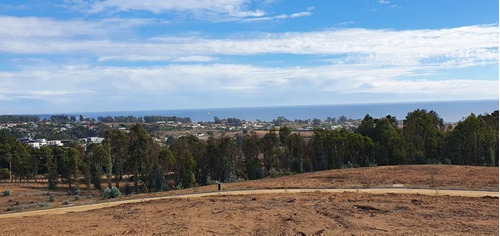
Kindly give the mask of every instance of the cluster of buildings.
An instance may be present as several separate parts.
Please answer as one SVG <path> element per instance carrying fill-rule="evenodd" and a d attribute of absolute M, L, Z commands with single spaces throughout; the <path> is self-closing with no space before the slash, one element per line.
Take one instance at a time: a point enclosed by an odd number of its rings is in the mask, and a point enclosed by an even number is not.
<path fill-rule="evenodd" d="M 44 146 L 50 146 L 61 147 L 70 142 L 69 140 L 53 140 L 39 139 L 25 138 L 21 138 L 17 140 L 21 142 L 21 143 L 25 143 L 29 146 L 34 148 L 39 149 Z M 101 144 L 104 139 L 105 138 L 97 137 L 89 137 L 85 138 L 79 139 L 79 142 L 83 144 L 89 144 L 94 143 Z"/>
<path fill-rule="evenodd" d="M 26 143 L 28 146 L 39 149 L 40 147 L 45 146 L 55 146 L 60 147 L 64 145 L 64 143 L 68 143 L 70 141 L 64 140 L 53 140 L 39 139 L 23 138 L 19 138 L 21 139 L 17 139 L 22 143 Z"/>

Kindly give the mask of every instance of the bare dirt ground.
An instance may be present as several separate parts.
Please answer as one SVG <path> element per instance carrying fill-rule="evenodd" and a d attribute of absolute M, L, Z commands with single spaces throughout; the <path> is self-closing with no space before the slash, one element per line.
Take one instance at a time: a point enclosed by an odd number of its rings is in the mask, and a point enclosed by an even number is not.
<path fill-rule="evenodd" d="M 81 200 L 76 201 L 73 196 L 68 196 L 64 189 L 49 193 L 45 188 L 32 188 L 9 184 L 0 184 L 0 194 L 6 189 L 11 190 L 11 196 L 0 196 L 0 212 L 7 213 L 6 208 L 16 206 L 16 201 L 21 205 L 31 205 L 35 207 L 26 210 L 40 210 L 36 203 L 49 202 L 49 194 L 56 194 L 56 201 L 46 208 L 63 207 L 61 203 L 66 200 L 77 206 L 88 207 L 95 210 L 57 215 L 34 216 L 18 218 L 8 218 L 0 217 L 0 224 L 3 230 L 0 234 L 42 235 L 89 234 L 243 234 L 295 234 L 301 232 L 305 234 L 321 233 L 326 235 L 337 234 L 393 234 L 397 233 L 442 234 L 498 234 L 498 168 L 442 165 L 425 165 L 421 166 L 394 166 L 324 171 L 284 177 L 224 184 L 224 190 L 280 189 L 286 193 L 244 193 L 249 195 L 227 196 L 213 196 L 167 199 L 118 205 L 101 209 L 96 209 L 87 204 L 102 203 L 96 190 L 92 192 L 92 199 L 87 199 L 87 190 L 81 192 Z M 430 188 L 437 189 L 435 196 L 409 194 L 402 192 L 383 194 L 375 192 L 365 193 L 365 188 L 391 186 L 396 184 L 412 188 Z M 150 194 L 139 194 L 110 201 L 109 205 L 115 201 L 130 200 L 151 197 L 160 197 L 194 193 L 213 192 L 217 187 L 212 185 L 202 187 Z M 446 193 L 444 189 L 481 190 L 497 191 L 490 197 L 441 196 Z M 347 187 L 361 188 L 347 193 L 321 192 L 295 193 L 293 189 L 302 188 L 312 188 L 333 189 Z M 30 227 L 19 227 L 24 224 Z"/>
<path fill-rule="evenodd" d="M 396 184 L 411 188 L 436 188 L 441 189 L 488 190 L 498 191 L 499 181 L 499 168 L 491 167 L 461 166 L 451 165 L 410 165 L 406 166 L 389 166 L 362 168 L 330 170 L 276 178 L 270 178 L 258 180 L 228 183 L 223 184 L 223 190 L 281 189 L 306 188 L 338 188 L 353 187 L 357 188 L 376 187 L 390 187 Z M 62 203 L 67 200 L 72 205 L 82 205 L 103 202 L 100 198 L 101 191 L 94 190 L 88 191 L 82 185 L 81 199 L 77 201 L 74 195 L 68 195 L 64 184 L 58 184 L 61 188 L 57 191 L 48 191 L 45 184 L 20 184 L 0 183 L 0 214 L 20 211 L 18 210 L 7 211 L 7 208 L 20 205 L 32 207 L 25 210 L 33 210 L 58 207 L 63 207 Z M 192 188 L 151 194 L 139 194 L 114 200 L 132 199 L 193 193 L 211 192 L 218 189 L 215 185 Z M 38 208 L 38 203 L 50 203 L 49 207 Z M 5 196 L 1 194 L 5 190 L 11 190 L 11 196 Z M 55 202 L 49 202 L 50 195 L 55 195 Z"/>
<path fill-rule="evenodd" d="M 139 203 L 128 204 L 83 212 L 31 217 L 1 219 L 2 234 L 31 235 L 112 235 L 121 234 L 144 235 L 213 235 L 217 234 L 232 235 L 298 235 L 345 235 L 416 234 L 443 234 L 498 235 L 498 198 L 485 197 L 477 198 L 450 196 L 433 196 L 409 194 L 374 194 L 350 192 L 342 193 L 331 193 L 311 192 L 305 193 L 263 194 L 228 196 L 211 196 L 198 198 L 176 199 L 168 199 Z"/>
<path fill-rule="evenodd" d="M 193 193 L 165 196 L 152 197 L 133 199 L 127 199 L 116 201 L 109 201 L 93 204 L 75 205 L 69 205 L 65 207 L 30 211 L 24 211 L 8 214 L 0 214 L 0 219 L 9 218 L 17 218 L 31 216 L 51 215 L 81 212 L 132 203 L 140 203 L 152 201 L 156 201 L 166 199 L 190 199 L 203 197 L 218 196 L 254 195 L 258 194 L 309 193 L 351 193 L 386 194 L 411 194 L 435 196 L 451 196 L 474 197 L 489 197 L 498 198 L 498 192 L 489 191 L 467 190 L 449 190 L 427 189 L 390 188 L 365 188 L 361 189 L 349 188 L 343 189 L 272 189 L 250 190 L 244 190 L 222 191 L 199 193 Z"/>

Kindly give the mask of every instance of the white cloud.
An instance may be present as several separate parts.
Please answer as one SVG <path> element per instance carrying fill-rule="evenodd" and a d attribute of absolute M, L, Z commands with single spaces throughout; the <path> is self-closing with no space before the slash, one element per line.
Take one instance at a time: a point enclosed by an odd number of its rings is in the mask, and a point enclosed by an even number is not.
<path fill-rule="evenodd" d="M 273 16 L 265 16 L 249 18 L 244 18 L 246 19 L 241 20 L 241 22 L 257 22 L 275 20 L 280 20 L 290 18 L 295 18 L 313 15 L 312 10 L 314 10 L 314 7 L 309 7 L 308 6 L 307 11 L 293 13 L 291 14 L 281 14 Z"/>
<path fill-rule="evenodd" d="M 216 12 L 233 14 L 237 14 L 239 11 L 247 1 L 245 0 L 185 0 L 181 1 L 173 0 L 144 0 L 140 1 L 130 0 L 104 0 L 100 1 L 95 1 L 91 6 L 89 11 L 92 13 L 99 13 L 107 10 L 118 11 L 131 11 L 136 10 L 149 11 L 157 14 L 166 11 L 192 11 L 203 10 L 211 12 Z"/>
<path fill-rule="evenodd" d="M 312 15 L 312 12 L 306 11 L 302 12 L 300 12 L 291 14 L 290 17 L 291 18 L 295 18 L 299 17 L 308 16 Z"/>
<path fill-rule="evenodd" d="M 247 9 L 251 2 L 250 0 L 166 0 L 143 0 L 139 1 L 133 0 L 98 0 L 94 1 L 74 0 L 66 1 L 66 7 L 77 10 L 93 14 L 105 13 L 106 14 L 122 12 L 141 11 L 151 12 L 155 14 L 171 13 L 184 14 L 189 17 L 203 20 L 216 21 L 235 21 L 249 17 L 261 17 L 265 15 L 264 11 L 260 9 Z"/>
<path fill-rule="evenodd" d="M 135 1 L 137 0 L 99 0 L 95 1 L 73 0 L 66 0 L 67 7 L 72 9 L 86 12 L 91 14 L 104 13 L 111 13 L 135 11 L 144 11 L 151 12 L 155 14 L 174 13 L 192 18 L 217 22 L 237 21 L 244 22 L 253 22 L 279 19 L 294 18 L 312 15 L 312 11 L 316 8 L 314 6 L 308 7 L 306 11 L 289 14 L 285 14 L 269 15 L 263 10 L 256 7 L 270 5 L 265 1 L 243 0 L 147 0 Z M 249 9 L 250 4 L 254 4 L 254 9 Z"/>
<path fill-rule="evenodd" d="M 386 0 L 379 0 L 378 2 L 381 4 L 390 4 L 390 1 Z"/>
<path fill-rule="evenodd" d="M 210 62 L 217 61 L 218 59 L 218 58 L 206 56 L 202 56 L 196 55 L 194 56 L 188 56 L 176 58 L 174 61 L 179 62 Z"/>
<path fill-rule="evenodd" d="M 94 22 L 73 21 L 63 22 L 42 18 L 0 17 L 0 24 L 5 26 L 0 29 L 0 52 L 7 53 L 30 54 L 74 54 L 98 56 L 99 61 L 119 60 L 128 61 L 151 61 L 174 60 L 178 58 L 196 56 L 213 57 L 217 55 L 233 55 L 296 54 L 332 56 L 336 57 L 336 63 L 369 63 L 391 65 L 417 65 L 426 64 L 456 66 L 479 64 L 498 64 L 498 25 L 479 25 L 445 29 L 421 30 L 374 30 L 358 28 L 329 29 L 324 31 L 304 32 L 271 33 L 229 38 L 179 37 L 158 37 L 138 42 L 123 39 L 121 34 L 112 35 L 113 25 L 120 25 L 125 29 L 146 23 L 147 20 L 133 20 L 111 19 Z M 110 34 L 109 36 L 98 36 Z"/>
<path fill-rule="evenodd" d="M 353 64 L 309 67 L 286 67 L 266 68 L 247 65 L 221 64 L 198 65 L 174 65 L 147 67 L 62 66 L 26 68 L 19 72 L 4 72 L 0 74 L 4 82 L 0 87 L 0 96 L 5 97 L 20 98 L 29 97 L 43 99 L 49 99 L 68 98 L 79 99 L 79 94 L 93 94 L 94 98 L 105 99 L 108 95 L 117 97 L 143 95 L 156 92 L 166 93 L 181 92 L 188 94 L 194 92 L 199 93 L 210 91 L 219 91 L 231 94 L 237 97 L 247 94 L 252 94 L 258 97 L 266 94 L 269 88 L 277 89 L 291 93 L 319 93 L 334 97 L 339 94 L 362 93 L 372 94 L 389 93 L 407 94 L 415 96 L 424 96 L 431 94 L 439 98 L 468 98 L 479 99 L 483 98 L 492 99 L 498 97 L 498 80 L 490 80 L 450 78 L 436 81 L 432 80 L 419 79 L 420 76 L 440 71 L 429 67 L 427 72 L 419 72 L 421 67 L 394 67 L 367 65 L 357 65 Z"/>
<path fill-rule="evenodd" d="M 143 18 L 138 19 L 131 18 L 127 19 L 123 18 L 109 18 L 96 21 L 92 21 L 78 20 L 78 19 L 62 21 L 41 17 L 24 17 L 0 16 L 0 38 L 25 39 L 40 38 L 55 38 L 59 39 L 64 38 L 68 38 L 80 36 L 90 36 L 94 38 L 105 36 L 111 36 L 114 34 L 122 34 L 128 30 L 137 27 L 159 23 L 165 24 L 166 22 L 153 19 Z"/>

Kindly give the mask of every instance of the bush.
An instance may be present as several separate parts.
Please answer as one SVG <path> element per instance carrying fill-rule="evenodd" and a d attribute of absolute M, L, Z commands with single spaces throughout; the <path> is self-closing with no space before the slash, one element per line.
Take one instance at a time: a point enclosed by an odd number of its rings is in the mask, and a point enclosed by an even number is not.
<path fill-rule="evenodd" d="M 107 199 L 114 198 L 121 196 L 121 193 L 119 189 L 115 187 L 110 188 L 108 187 L 104 190 L 103 199 Z"/>
<path fill-rule="evenodd" d="M 87 197 L 88 199 L 92 199 L 92 195 L 90 194 L 88 194 Z"/>
<path fill-rule="evenodd" d="M 56 201 L 55 200 L 55 196 L 54 195 L 50 195 L 49 200 L 52 202 Z"/>
<path fill-rule="evenodd" d="M 70 204 L 69 200 L 64 200 L 62 204 L 65 205 L 69 205 Z"/>
<path fill-rule="evenodd" d="M 183 183 L 180 183 L 176 186 L 174 186 L 174 189 L 184 189 L 183 185 L 181 184 Z"/>
<path fill-rule="evenodd" d="M 348 161 L 346 165 L 346 168 L 353 168 L 354 167 L 352 163 L 349 161 Z"/>
<path fill-rule="evenodd" d="M 161 191 L 168 191 L 169 189 L 167 184 L 166 183 L 162 183 L 161 187 Z"/>
<path fill-rule="evenodd" d="M 268 175 L 272 178 L 275 178 L 283 176 L 291 175 L 294 173 L 287 169 L 285 170 L 276 170 L 275 168 L 271 168 L 269 171 Z"/>
<path fill-rule="evenodd" d="M 38 207 L 47 207 L 51 205 L 49 203 L 39 202 L 38 205 Z"/>
<path fill-rule="evenodd" d="M 24 210 L 28 209 L 33 208 L 36 206 L 34 205 L 15 205 L 17 206 L 12 206 L 7 208 L 7 211 L 20 210 Z"/>
<path fill-rule="evenodd" d="M 75 197 L 75 201 L 79 201 L 81 199 L 80 195 L 76 195 Z"/>
<path fill-rule="evenodd" d="M 212 185 L 217 184 L 218 181 L 212 179 L 210 175 L 208 175 L 206 179 L 206 185 Z"/>
<path fill-rule="evenodd" d="M 10 190 L 5 190 L 3 193 L 4 196 L 9 196 L 11 194 Z"/>

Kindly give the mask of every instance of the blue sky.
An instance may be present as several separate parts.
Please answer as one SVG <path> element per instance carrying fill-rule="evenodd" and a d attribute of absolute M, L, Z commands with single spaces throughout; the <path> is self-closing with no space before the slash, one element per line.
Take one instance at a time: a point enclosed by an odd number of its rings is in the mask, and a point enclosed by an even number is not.
<path fill-rule="evenodd" d="M 498 49 L 498 1 L 494 0 L 418 0 L 309 0 L 140 0 L 60 0 L 38 1 L 3 0 L 0 5 L 0 113 L 43 113 L 231 107 L 435 101 L 498 99 L 499 78 Z"/>

